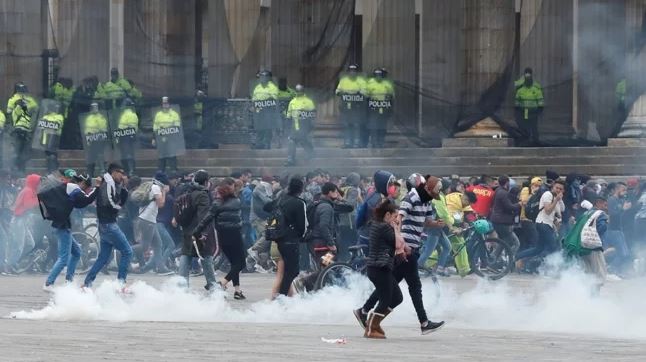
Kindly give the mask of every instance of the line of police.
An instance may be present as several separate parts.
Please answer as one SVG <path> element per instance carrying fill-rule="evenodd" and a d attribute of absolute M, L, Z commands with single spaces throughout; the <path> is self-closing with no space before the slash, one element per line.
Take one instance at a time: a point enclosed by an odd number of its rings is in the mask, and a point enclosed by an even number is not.
<path fill-rule="evenodd" d="M 99 85 L 90 97 L 91 101 L 88 111 L 78 114 L 81 138 L 86 156 L 87 171 L 91 176 L 104 169 L 107 149 L 113 149 L 114 157 L 120 159 L 129 175 L 135 172 L 135 157 L 139 142 L 139 118 L 135 109 L 135 102 L 141 99 L 141 93 L 124 78 L 119 77 L 118 70 L 113 68 L 110 81 Z M 26 165 L 30 158 L 32 149 L 45 152 L 48 173 L 58 169 L 58 154 L 63 128 L 68 117 L 74 92 L 69 81 L 61 78 L 52 87 L 49 98 L 41 100 L 40 105 L 29 92 L 27 87 L 21 83 L 17 83 L 14 88 L 14 93 L 7 103 L 7 114 L 11 120 L 11 135 L 13 146 L 13 154 L 12 167 L 14 172 L 24 174 Z M 184 152 L 185 147 L 179 107 L 170 104 L 167 97 L 163 97 L 161 107 L 154 108 L 152 114 L 153 132 L 154 136 L 152 142 L 157 148 L 159 156 L 159 170 L 177 171 L 176 157 Z M 4 131 L 6 120 L 5 114 L 0 112 L 0 130 Z"/>
<path fill-rule="evenodd" d="M 295 149 L 300 144 L 311 158 L 313 150 L 311 136 L 316 118 L 316 106 L 312 98 L 305 94 L 303 85 L 297 85 L 295 91 L 286 86 L 284 79 L 280 79 L 278 87 L 271 79 L 271 71 L 263 70 L 258 73 L 259 82 L 252 89 L 251 95 L 253 114 L 253 126 L 257 136 L 254 148 L 259 149 L 271 149 L 273 133 L 289 126 L 288 141 L 288 157 L 287 166 L 295 165 Z M 394 94 L 394 85 L 387 77 L 387 71 L 382 68 L 375 69 L 372 78 L 368 79 L 359 73 L 358 66 L 353 64 L 348 67 L 347 73 L 341 76 L 335 93 L 339 98 L 339 110 L 344 133 L 344 148 L 365 148 L 370 144 L 374 148 L 383 148 L 389 120 L 392 116 Z"/>

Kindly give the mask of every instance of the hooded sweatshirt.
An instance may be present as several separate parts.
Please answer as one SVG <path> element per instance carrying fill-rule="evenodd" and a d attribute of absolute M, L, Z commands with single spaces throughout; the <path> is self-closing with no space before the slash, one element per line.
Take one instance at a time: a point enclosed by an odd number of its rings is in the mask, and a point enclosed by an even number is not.
<path fill-rule="evenodd" d="M 30 210 L 37 207 L 39 203 L 37 196 L 37 190 L 40 183 L 41 176 L 35 174 L 31 174 L 27 176 L 25 186 L 20 192 L 17 198 L 15 203 L 14 214 L 16 216 L 21 216 Z"/>

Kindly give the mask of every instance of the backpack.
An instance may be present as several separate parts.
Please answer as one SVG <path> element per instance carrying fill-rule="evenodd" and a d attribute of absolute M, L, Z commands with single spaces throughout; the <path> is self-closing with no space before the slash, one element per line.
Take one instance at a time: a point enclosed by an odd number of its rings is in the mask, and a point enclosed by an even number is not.
<path fill-rule="evenodd" d="M 182 228 L 186 228 L 190 225 L 194 218 L 198 210 L 192 204 L 193 199 L 191 196 L 192 192 L 188 192 L 183 194 L 176 199 L 173 204 L 173 215 L 176 221 Z"/>
<path fill-rule="evenodd" d="M 537 217 L 540 212 L 540 201 L 542 194 L 539 190 L 529 198 L 527 203 L 525 207 L 525 215 L 528 220 L 535 221 Z"/>
<path fill-rule="evenodd" d="M 316 210 L 317 206 L 321 204 L 322 200 L 317 200 L 308 205 L 306 209 L 307 229 L 304 237 L 301 242 L 307 242 L 311 239 L 311 235 L 315 225 L 316 214 Z"/>
<path fill-rule="evenodd" d="M 148 205 L 152 200 L 150 195 L 152 190 L 153 182 L 149 181 L 143 183 L 136 188 L 131 194 L 129 200 L 135 205 L 141 208 Z"/>
<path fill-rule="evenodd" d="M 276 204 L 273 209 L 269 218 L 267 219 L 267 223 L 265 231 L 265 236 L 266 240 L 278 242 L 282 240 L 288 236 L 289 231 L 291 228 L 287 223 L 285 217 L 282 206 L 282 197 L 277 200 Z"/>
<path fill-rule="evenodd" d="M 44 220 L 49 220 L 53 221 L 59 219 L 65 218 L 69 216 L 73 208 L 73 206 L 69 199 L 67 192 L 67 185 L 64 183 L 59 183 L 52 185 L 47 185 L 44 187 L 41 186 L 37 192 L 37 196 L 39 203 L 40 212 Z"/>

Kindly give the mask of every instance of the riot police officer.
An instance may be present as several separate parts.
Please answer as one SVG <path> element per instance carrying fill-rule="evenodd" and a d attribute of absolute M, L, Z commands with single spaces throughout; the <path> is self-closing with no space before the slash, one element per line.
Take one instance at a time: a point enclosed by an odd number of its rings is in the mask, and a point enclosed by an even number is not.
<path fill-rule="evenodd" d="M 368 139 L 365 137 L 366 117 L 366 112 L 364 99 L 364 95 L 366 84 L 366 80 L 358 72 L 358 67 L 356 64 L 348 65 L 348 73 L 340 78 L 336 91 L 336 95 L 339 96 L 339 111 L 342 124 L 344 128 L 344 148 L 363 147 L 367 145 L 363 141 Z"/>
<path fill-rule="evenodd" d="M 167 168 L 172 172 L 177 172 L 177 155 L 180 145 L 183 151 L 184 145 L 183 140 L 180 142 L 179 138 L 183 138 L 181 120 L 179 112 L 171 107 L 168 97 L 164 96 L 162 99 L 162 108 L 154 114 L 153 125 L 153 131 L 155 135 L 154 142 L 157 148 L 159 156 L 159 171 L 166 172 Z"/>
<path fill-rule="evenodd" d="M 288 140 L 288 160 L 285 166 L 294 166 L 296 163 L 295 157 L 297 144 L 301 145 L 306 151 L 308 158 L 312 158 L 313 148 L 310 135 L 311 131 L 314 127 L 314 123 L 316 119 L 316 107 L 314 101 L 305 94 L 303 86 L 299 84 L 295 87 L 296 95 L 289 103 L 287 111 L 287 117 L 291 120 L 290 133 Z"/>
<path fill-rule="evenodd" d="M 32 117 L 36 117 L 38 105 L 34 98 L 30 95 L 27 86 L 21 82 L 17 82 L 14 87 L 14 94 L 9 100 L 7 106 L 7 114 L 11 117 L 13 126 L 12 137 L 14 151 L 13 166 L 14 170 L 19 172 L 24 173 L 26 165 L 30 157 L 32 135 L 33 129 Z"/>
<path fill-rule="evenodd" d="M 90 106 L 90 112 L 84 115 L 82 120 L 84 132 L 84 137 L 88 162 L 87 167 L 87 172 L 92 179 L 96 173 L 96 167 L 99 166 L 99 175 L 105 168 L 105 152 L 108 140 L 108 122 L 107 117 L 103 112 L 99 111 L 99 106 L 97 102 L 92 102 Z"/>
<path fill-rule="evenodd" d="M 137 145 L 139 119 L 134 109 L 135 103 L 130 98 L 126 98 L 122 103 L 122 108 L 118 116 L 116 127 L 117 134 L 113 133 L 113 139 L 117 140 L 119 152 L 121 157 L 121 162 L 127 175 L 131 176 L 135 174 L 136 165 L 135 160 L 135 150 Z"/>
<path fill-rule="evenodd" d="M 280 120 L 278 116 L 278 88 L 271 80 L 272 75 L 270 71 L 263 70 L 259 74 L 259 82 L 254 88 L 252 92 L 253 118 L 253 123 L 257 136 L 255 148 L 260 149 L 271 149 L 271 144 L 273 131 L 281 128 Z"/>
<path fill-rule="evenodd" d="M 58 157 L 58 149 L 61 135 L 65 120 L 63 113 L 62 105 L 58 102 L 53 104 L 46 112 L 37 126 L 52 130 L 52 132 L 44 132 L 40 134 L 39 142 L 45 152 L 47 169 L 48 173 L 53 172 L 59 168 Z"/>
<path fill-rule="evenodd" d="M 385 137 L 389 121 L 392 115 L 393 109 L 394 89 L 393 84 L 390 80 L 386 79 L 387 73 L 385 69 L 381 68 L 376 68 L 373 73 L 374 76 L 368 82 L 366 86 L 365 94 L 368 99 L 368 123 L 367 127 L 370 134 L 370 143 L 373 148 L 384 148 Z"/>

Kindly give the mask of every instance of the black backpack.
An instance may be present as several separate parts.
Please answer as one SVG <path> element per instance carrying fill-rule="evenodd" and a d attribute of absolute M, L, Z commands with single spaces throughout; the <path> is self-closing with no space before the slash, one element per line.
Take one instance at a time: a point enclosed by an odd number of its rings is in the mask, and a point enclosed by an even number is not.
<path fill-rule="evenodd" d="M 528 220 L 535 221 L 537 217 L 540 212 L 540 200 L 542 196 L 541 190 L 539 190 L 530 197 L 525 207 L 525 215 Z"/>
<path fill-rule="evenodd" d="M 270 241 L 278 242 L 282 240 L 287 237 L 289 232 L 292 228 L 287 224 L 282 205 L 282 196 L 276 203 L 272 211 L 270 216 L 267 220 L 267 225 L 265 231 L 265 238 Z"/>
<path fill-rule="evenodd" d="M 65 183 L 47 184 L 44 181 L 37 193 L 41 214 L 44 220 L 61 220 L 69 217 L 70 213 L 72 212 L 73 206 L 69 199 L 67 192 L 67 186 Z"/>

